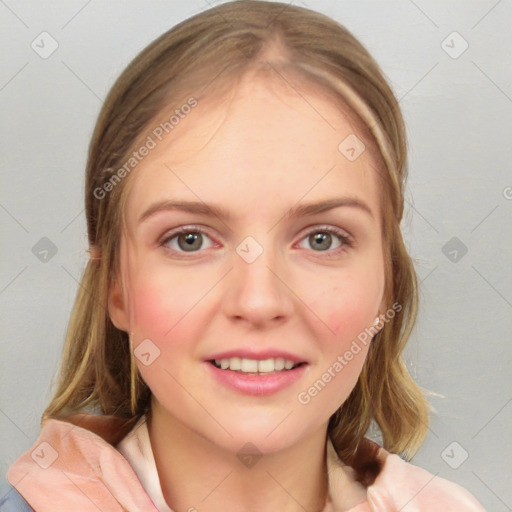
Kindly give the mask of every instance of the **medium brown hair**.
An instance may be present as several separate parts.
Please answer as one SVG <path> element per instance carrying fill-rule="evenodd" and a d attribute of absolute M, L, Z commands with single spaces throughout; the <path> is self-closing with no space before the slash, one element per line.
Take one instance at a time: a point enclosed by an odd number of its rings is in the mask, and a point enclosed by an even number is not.
<path fill-rule="evenodd" d="M 68 328 L 57 388 L 41 419 L 64 418 L 80 411 L 94 411 L 123 418 L 118 436 L 124 436 L 139 418 L 149 411 L 151 392 L 136 370 L 128 334 L 116 328 L 110 320 L 107 308 L 109 287 L 118 276 L 120 239 L 124 224 L 124 208 L 131 175 L 119 181 L 100 199 L 97 192 L 127 160 L 155 124 L 192 96 L 198 101 L 228 92 L 250 70 L 265 69 L 266 77 L 278 73 L 283 77 L 298 77 L 335 100 L 341 111 L 349 111 L 360 127 L 359 133 L 373 153 L 381 186 L 382 231 L 385 268 L 385 298 L 387 305 L 398 302 L 402 307 L 374 337 L 358 381 L 350 395 L 329 420 L 328 433 L 341 459 L 357 470 L 359 480 L 369 485 L 378 471 L 373 446 L 365 437 L 372 419 L 379 425 L 386 450 L 410 458 L 425 439 L 428 423 L 428 404 L 421 390 L 408 373 L 402 354 L 417 314 L 417 279 L 413 265 L 404 245 L 400 228 L 404 207 L 404 190 L 407 171 L 406 133 L 399 105 L 380 68 L 364 47 L 346 28 L 327 16 L 304 8 L 275 2 L 239 0 L 217 6 L 180 23 L 150 44 L 131 62 L 112 87 L 101 110 L 90 145 L 86 172 L 85 205 L 91 257 L 83 274 Z"/>

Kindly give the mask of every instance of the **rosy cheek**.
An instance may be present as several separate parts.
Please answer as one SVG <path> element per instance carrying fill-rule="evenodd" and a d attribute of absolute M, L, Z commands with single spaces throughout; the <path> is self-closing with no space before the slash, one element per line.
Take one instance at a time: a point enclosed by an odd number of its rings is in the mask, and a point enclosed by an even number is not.
<path fill-rule="evenodd" d="M 175 355 L 183 351 L 190 350 L 190 342 L 198 337 L 198 329 L 197 317 L 200 313 L 202 304 L 198 304 L 196 288 L 198 283 L 179 283 L 177 279 L 156 278 L 152 276 L 142 280 L 138 280 L 137 285 L 133 288 L 136 325 L 134 329 L 136 345 L 145 339 L 149 339 L 160 349 L 162 357 L 157 360 L 157 366 L 163 364 L 167 366 L 175 360 Z"/>
<path fill-rule="evenodd" d="M 172 310 L 171 300 L 173 295 L 165 293 L 165 287 L 150 279 L 142 279 L 138 278 L 131 291 L 135 322 L 135 331 L 141 336 L 153 339 L 162 338 L 165 333 L 169 330 L 171 320 L 168 313 Z"/>
<path fill-rule="evenodd" d="M 151 280 L 140 280 L 132 290 L 135 323 L 134 330 L 141 336 L 152 339 L 159 344 L 165 341 L 173 327 L 184 313 L 183 309 L 183 305 L 180 305 L 179 294 L 174 293 L 166 286 Z"/>
<path fill-rule="evenodd" d="M 349 341 L 356 337 L 364 328 L 369 327 L 368 323 L 377 312 L 380 299 L 380 291 L 376 289 L 375 284 L 346 281 L 343 289 L 339 288 L 329 295 L 324 298 L 325 302 L 323 311 L 327 312 L 326 316 L 328 325 L 333 335 L 340 341 Z"/>

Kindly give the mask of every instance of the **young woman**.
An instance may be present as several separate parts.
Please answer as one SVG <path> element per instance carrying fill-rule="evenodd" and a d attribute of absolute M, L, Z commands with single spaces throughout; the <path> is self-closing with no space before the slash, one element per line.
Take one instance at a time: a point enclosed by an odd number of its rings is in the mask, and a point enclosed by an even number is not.
<path fill-rule="evenodd" d="M 188 19 L 159 38 L 137 56 L 114 85 L 101 111 L 90 147 L 86 178 L 86 207 L 90 253 L 70 322 L 58 388 L 43 416 L 41 434 L 34 447 L 12 464 L 7 477 L 13 488 L 1 510 L 70 511 L 309 511 L 392 512 L 483 511 L 482 507 L 468 491 L 406 462 L 424 441 L 428 422 L 428 404 L 408 373 L 401 355 L 417 313 L 416 275 L 400 233 L 406 172 L 406 142 L 403 121 L 396 99 L 373 58 L 347 30 L 328 17 L 300 7 L 252 0 L 226 3 Z M 365 437 L 373 419 L 384 435 L 382 448 Z"/>

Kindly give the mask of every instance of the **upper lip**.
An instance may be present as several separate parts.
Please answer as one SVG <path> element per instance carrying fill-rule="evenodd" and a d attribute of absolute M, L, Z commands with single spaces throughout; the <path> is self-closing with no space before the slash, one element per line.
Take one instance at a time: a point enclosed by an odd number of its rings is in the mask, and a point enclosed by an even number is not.
<path fill-rule="evenodd" d="M 305 359 L 289 352 L 275 349 L 258 350 L 238 348 L 222 352 L 216 353 L 206 358 L 207 361 L 213 360 L 228 359 L 236 357 L 257 360 L 261 360 L 282 358 L 296 363 L 306 363 Z"/>

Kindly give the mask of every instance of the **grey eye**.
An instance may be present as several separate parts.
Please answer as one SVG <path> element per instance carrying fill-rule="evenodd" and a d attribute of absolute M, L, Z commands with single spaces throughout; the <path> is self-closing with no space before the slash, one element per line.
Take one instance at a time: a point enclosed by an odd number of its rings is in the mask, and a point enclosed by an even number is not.
<path fill-rule="evenodd" d="M 307 240 L 309 246 L 304 248 L 310 248 L 318 252 L 323 252 L 336 249 L 342 245 L 343 236 L 325 229 L 323 230 L 316 230 L 305 236 L 304 240 Z M 337 242 L 337 246 L 332 244 Z"/>
<path fill-rule="evenodd" d="M 167 237 L 163 242 L 162 245 L 179 252 L 196 252 L 201 249 L 205 249 L 210 247 L 213 245 L 207 234 L 197 230 L 186 230 Z M 207 240 L 210 240 L 210 245 L 204 246 Z"/>

